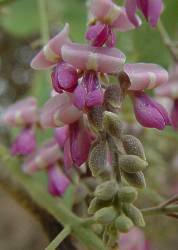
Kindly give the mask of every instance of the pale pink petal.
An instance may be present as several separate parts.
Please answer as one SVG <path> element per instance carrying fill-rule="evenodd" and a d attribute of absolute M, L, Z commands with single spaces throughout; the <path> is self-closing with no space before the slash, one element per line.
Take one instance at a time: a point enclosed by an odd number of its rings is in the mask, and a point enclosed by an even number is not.
<path fill-rule="evenodd" d="M 61 48 L 64 44 L 69 43 L 70 43 L 69 34 L 69 25 L 67 24 L 65 24 L 64 28 L 53 38 L 50 40 L 49 41 L 47 45 L 34 57 L 31 63 L 31 66 L 33 69 L 40 70 L 46 69 L 51 67 L 55 65 L 62 60 L 61 53 Z"/>
<path fill-rule="evenodd" d="M 139 23 L 136 15 L 137 5 L 137 0 L 126 0 L 126 10 L 128 17 L 133 24 L 133 25 L 137 27 L 138 25 L 139 27 Z"/>
<path fill-rule="evenodd" d="M 28 97 L 19 101 L 18 101 L 10 106 L 5 112 L 3 118 L 3 122 L 8 125 L 11 126 L 17 126 L 30 125 L 36 122 L 38 117 L 37 116 L 37 102 L 35 98 L 33 97 Z"/>
<path fill-rule="evenodd" d="M 178 98 L 178 81 L 174 80 L 176 81 L 171 81 L 166 84 L 163 85 L 156 88 L 155 90 L 155 94 L 158 96 L 160 96 L 169 97 L 173 99 Z"/>
<path fill-rule="evenodd" d="M 55 129 L 54 134 L 56 140 L 58 144 L 62 147 L 64 146 L 66 140 L 67 140 L 69 133 L 69 129 L 67 125 L 59 128 L 57 128 Z"/>
<path fill-rule="evenodd" d="M 62 47 L 62 55 L 64 60 L 70 64 L 71 64 L 79 69 L 84 70 L 92 70 L 105 73 L 116 73 L 120 72 L 123 68 L 124 63 L 126 59 L 124 54 L 119 50 L 115 48 L 97 47 L 93 47 L 85 45 L 74 43 L 69 44 Z"/>
<path fill-rule="evenodd" d="M 70 169 L 72 167 L 73 163 L 72 157 L 71 154 L 70 139 L 71 138 L 68 138 L 65 143 L 64 146 L 64 163 L 65 169 Z"/>
<path fill-rule="evenodd" d="M 148 20 L 152 27 L 155 27 L 157 24 L 159 20 L 161 13 L 163 9 L 163 1 L 161 0 L 147 0 L 148 2 L 149 7 L 148 10 Z"/>
<path fill-rule="evenodd" d="M 136 64 L 125 64 L 124 69 L 124 70 L 129 76 L 131 83 L 129 90 L 141 90 L 154 88 L 160 85 L 165 84 L 168 80 L 168 75 L 167 71 L 158 65 L 154 64 L 138 63 Z"/>

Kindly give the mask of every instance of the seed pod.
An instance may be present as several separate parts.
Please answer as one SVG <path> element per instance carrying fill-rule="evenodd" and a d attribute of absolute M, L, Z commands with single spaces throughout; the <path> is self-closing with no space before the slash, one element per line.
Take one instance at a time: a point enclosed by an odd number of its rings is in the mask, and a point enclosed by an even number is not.
<path fill-rule="evenodd" d="M 88 112 L 88 119 L 92 129 L 96 132 L 101 131 L 102 131 L 103 127 L 103 110 L 102 106 L 95 106 L 97 107 L 92 107 Z"/>
<path fill-rule="evenodd" d="M 102 140 L 100 140 L 95 143 L 91 149 L 90 153 L 89 154 L 89 159 L 88 161 L 89 167 L 91 171 L 93 176 L 98 176 L 103 172 L 106 170 L 106 160 L 107 154 L 106 141 Z"/>
<path fill-rule="evenodd" d="M 141 171 L 133 174 L 127 173 L 124 172 L 124 176 L 128 183 L 135 187 L 140 188 L 145 188 L 146 186 L 146 182 L 143 174 Z"/>
<path fill-rule="evenodd" d="M 114 181 L 107 181 L 103 183 L 98 186 L 97 187 L 94 193 L 94 194 L 98 199 L 106 201 L 113 199 L 113 198 L 116 193 L 118 189 L 118 186 L 116 182 Z"/>
<path fill-rule="evenodd" d="M 115 222 L 115 225 L 118 230 L 123 233 L 127 233 L 133 226 L 133 224 L 132 220 L 128 217 L 125 215 L 123 214 L 118 217 L 117 218 Z"/>
<path fill-rule="evenodd" d="M 96 221 L 102 224 L 109 224 L 113 222 L 117 215 L 117 213 L 115 209 L 113 208 L 115 207 L 109 206 L 111 207 L 106 207 L 99 210 L 94 214 L 94 217 Z"/>
<path fill-rule="evenodd" d="M 136 155 L 143 159 L 143 160 L 147 160 L 146 159 L 143 146 L 139 139 L 138 140 L 135 136 L 129 135 L 123 135 L 122 138 L 123 145 L 125 150 L 128 155 Z"/>
<path fill-rule="evenodd" d="M 119 201 L 128 203 L 132 203 L 136 200 L 137 196 L 137 192 L 134 188 L 130 187 L 121 187 L 120 189 L 119 187 L 118 193 L 118 197 Z"/>
<path fill-rule="evenodd" d="M 104 112 L 103 123 L 104 127 L 108 133 L 112 135 L 120 138 L 120 136 L 122 132 L 122 125 L 120 120 L 118 116 L 118 115 L 115 114 L 111 112 L 107 111 Z"/>
<path fill-rule="evenodd" d="M 114 85 L 110 85 L 106 90 L 104 94 L 104 106 L 106 110 L 113 111 L 113 112 L 119 109 L 120 109 L 121 105 L 121 99 L 122 101 L 121 93 L 121 89 L 119 85 L 120 84 L 112 84 Z"/>
<path fill-rule="evenodd" d="M 135 225 L 140 227 L 144 227 L 145 226 L 145 222 L 142 214 L 140 210 L 133 205 L 131 204 L 124 204 L 123 209 L 126 215 L 131 219 L 134 224 Z"/>
<path fill-rule="evenodd" d="M 103 232 L 103 225 L 99 224 L 93 224 L 92 227 L 93 230 L 97 235 L 101 235 Z"/>
<path fill-rule="evenodd" d="M 108 202 L 102 201 L 95 197 L 95 198 L 92 199 L 89 206 L 88 210 L 88 214 L 92 215 L 93 214 L 97 211 L 102 208 L 110 205 L 110 203 Z"/>
<path fill-rule="evenodd" d="M 121 157 L 120 155 L 119 161 L 119 165 L 121 169 L 125 172 L 130 173 L 136 173 L 136 172 L 144 170 L 148 165 L 148 163 L 147 162 L 143 160 L 139 157 L 135 155 L 122 155 Z"/>

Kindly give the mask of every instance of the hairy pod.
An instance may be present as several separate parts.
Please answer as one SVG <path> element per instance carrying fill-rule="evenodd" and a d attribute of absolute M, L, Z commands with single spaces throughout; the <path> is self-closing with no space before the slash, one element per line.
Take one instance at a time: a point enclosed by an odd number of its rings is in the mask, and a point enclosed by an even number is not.
<path fill-rule="evenodd" d="M 110 205 L 110 203 L 103 201 L 102 201 L 95 197 L 95 198 L 92 199 L 89 206 L 88 210 L 88 214 L 91 215 L 95 213 L 97 211 L 102 208 Z"/>
<path fill-rule="evenodd" d="M 92 129 L 96 132 L 104 130 L 103 129 L 103 110 L 102 106 L 95 106 L 97 107 L 93 107 L 88 111 L 87 115 L 88 113 L 88 119 Z"/>
<path fill-rule="evenodd" d="M 135 155 L 123 155 L 119 157 L 119 165 L 121 169 L 125 172 L 130 173 L 135 173 L 139 171 L 143 171 L 148 165 L 148 163 L 144 160 L 143 160 L 139 157 Z"/>
<path fill-rule="evenodd" d="M 97 187 L 94 193 L 94 194 L 97 198 L 101 200 L 106 201 L 113 199 L 113 198 L 115 195 L 118 189 L 118 186 L 116 182 L 114 181 L 107 181 L 103 183 L 98 186 Z"/>
<path fill-rule="evenodd" d="M 121 107 L 122 98 L 121 95 L 121 89 L 119 85 L 117 84 L 112 84 L 114 85 L 110 85 L 106 90 L 104 94 L 104 105 L 105 109 L 109 111 L 113 111 L 113 112 L 120 109 Z"/>
<path fill-rule="evenodd" d="M 111 207 L 106 207 L 99 210 L 94 214 L 94 217 L 96 221 L 102 224 L 109 224 L 113 222 L 117 215 L 117 213 L 115 209 L 113 208 L 115 207 L 109 206 Z"/>
<path fill-rule="evenodd" d="M 140 170 L 140 172 L 134 173 L 132 174 L 124 172 L 124 176 L 128 183 L 135 187 L 140 188 L 144 188 L 146 187 L 146 183 L 144 175 Z"/>
<path fill-rule="evenodd" d="M 115 114 L 111 112 L 107 111 L 105 111 L 104 114 L 103 121 L 103 125 L 105 129 L 109 134 L 113 136 L 117 137 L 121 138 L 120 137 L 122 133 L 122 124 L 118 116 L 118 115 Z"/>
<path fill-rule="evenodd" d="M 123 187 L 119 188 L 117 195 L 118 195 L 118 198 L 120 202 L 133 203 L 137 198 L 138 193 L 137 192 L 135 188 L 126 186 L 127 187 Z"/>
<path fill-rule="evenodd" d="M 117 218 L 115 222 L 115 225 L 118 230 L 123 233 L 127 233 L 133 226 L 133 224 L 132 220 L 128 217 L 125 215 L 123 214 L 118 217 Z"/>
<path fill-rule="evenodd" d="M 89 159 L 88 161 L 89 167 L 91 171 L 93 176 L 98 176 L 106 170 L 106 166 L 107 150 L 106 141 L 104 140 L 99 140 L 93 145 L 89 154 Z"/>
<path fill-rule="evenodd" d="M 123 145 L 125 150 L 128 155 L 136 155 L 143 159 L 144 160 L 146 160 L 144 149 L 142 144 L 139 139 L 138 140 L 135 136 L 129 135 L 123 135 L 122 138 Z"/>
<path fill-rule="evenodd" d="M 142 214 L 140 210 L 133 205 L 131 204 L 124 204 L 123 207 L 124 213 L 131 219 L 134 224 L 135 225 L 139 227 L 143 227 L 145 226 L 145 222 Z"/>

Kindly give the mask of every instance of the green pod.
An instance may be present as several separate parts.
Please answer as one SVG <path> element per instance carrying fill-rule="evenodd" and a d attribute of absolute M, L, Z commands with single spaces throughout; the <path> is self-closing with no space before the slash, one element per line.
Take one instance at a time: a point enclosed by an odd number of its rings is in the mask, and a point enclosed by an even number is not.
<path fill-rule="evenodd" d="M 103 183 L 98 186 L 97 187 L 94 193 L 94 194 L 97 198 L 101 200 L 106 201 L 113 199 L 113 198 L 115 195 L 118 189 L 118 186 L 116 182 L 114 181 L 107 181 Z"/>
<path fill-rule="evenodd" d="M 118 193 L 117 193 L 119 201 L 128 203 L 133 203 L 137 198 L 138 193 L 137 192 L 135 188 L 131 187 L 130 187 L 126 186 L 128 187 L 123 187 L 119 188 Z"/>
<path fill-rule="evenodd" d="M 103 129 L 103 110 L 102 106 L 95 106 L 97 107 L 92 107 L 88 112 L 88 114 L 87 112 L 89 122 L 92 129 L 97 133 L 98 131 L 102 131 Z"/>
<path fill-rule="evenodd" d="M 139 227 L 143 227 L 145 226 L 145 222 L 142 214 L 140 210 L 133 205 L 131 204 L 124 204 L 123 207 L 124 213 L 131 219 L 134 224 L 135 225 Z"/>
<path fill-rule="evenodd" d="M 95 197 L 95 198 L 92 199 L 89 206 L 88 210 L 88 214 L 91 215 L 95 213 L 97 211 L 102 208 L 110 205 L 110 203 L 108 202 L 102 201 Z"/>
<path fill-rule="evenodd" d="M 106 170 L 106 163 L 107 151 L 106 142 L 104 140 L 100 140 L 95 143 L 91 149 L 89 155 L 88 164 L 93 176 L 98 176 Z"/>
<path fill-rule="evenodd" d="M 118 230 L 123 233 L 127 233 L 133 226 L 133 224 L 132 220 L 128 217 L 125 215 L 123 214 L 118 217 L 117 218 L 115 222 L 115 225 Z"/>
<path fill-rule="evenodd" d="M 144 160 L 143 160 L 139 157 L 135 155 L 123 155 L 119 157 L 119 165 L 121 169 L 125 172 L 130 173 L 135 173 L 139 171 L 143 171 L 148 165 L 148 163 Z"/>
<path fill-rule="evenodd" d="M 108 224 L 112 223 L 115 219 L 117 215 L 117 213 L 114 207 L 112 206 L 108 207 L 105 207 L 99 210 L 94 214 L 94 219 L 95 217 L 96 222 L 103 224 Z"/>
<path fill-rule="evenodd" d="M 121 138 L 120 137 L 121 135 L 123 130 L 122 128 L 122 124 L 118 116 L 118 115 L 115 114 L 111 112 L 107 111 L 105 111 L 104 114 L 103 121 L 103 125 L 105 129 L 109 134 L 113 136 Z"/>
<path fill-rule="evenodd" d="M 129 135 L 123 135 L 122 138 L 123 145 L 125 150 L 128 155 L 136 155 L 143 159 L 144 160 L 146 160 L 146 158 L 143 146 L 139 139 L 138 140 L 135 136 Z"/>
<path fill-rule="evenodd" d="M 146 187 L 146 183 L 144 175 L 140 170 L 140 172 L 134 173 L 133 174 L 124 172 L 124 176 L 128 183 L 137 188 L 144 188 Z"/>
<path fill-rule="evenodd" d="M 113 84 L 109 86 L 108 86 L 104 94 L 104 105 L 105 109 L 111 111 L 115 111 L 119 109 L 120 109 L 121 105 L 122 98 L 121 93 L 121 89 L 119 85 L 117 84 Z"/>

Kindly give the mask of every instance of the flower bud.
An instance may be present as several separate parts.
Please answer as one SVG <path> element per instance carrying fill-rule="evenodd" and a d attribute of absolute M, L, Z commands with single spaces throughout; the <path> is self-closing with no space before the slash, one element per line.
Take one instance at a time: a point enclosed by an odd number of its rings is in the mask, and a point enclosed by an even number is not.
<path fill-rule="evenodd" d="M 137 196 L 137 192 L 134 188 L 130 187 L 126 186 L 128 187 L 123 187 L 119 188 L 118 193 L 118 197 L 119 201 L 128 203 L 132 203 L 136 200 Z"/>
<path fill-rule="evenodd" d="M 107 111 L 104 112 L 103 123 L 104 127 L 108 133 L 114 136 L 119 137 L 120 137 L 120 136 L 122 132 L 122 125 L 120 120 L 118 116 L 118 115 L 115 114 L 111 112 Z"/>
<path fill-rule="evenodd" d="M 138 140 L 135 136 L 129 135 L 123 135 L 122 138 L 123 145 L 125 150 L 128 155 L 136 155 L 143 159 L 143 160 L 147 160 L 146 159 L 143 146 L 142 145 L 142 144 L 139 139 Z"/>
<path fill-rule="evenodd" d="M 131 174 L 132 173 L 125 173 L 124 171 L 124 176 L 128 183 L 134 186 L 134 187 L 141 188 L 145 188 L 146 186 L 145 178 L 142 172 L 140 170 L 139 172 Z"/>
<path fill-rule="evenodd" d="M 99 200 L 99 199 L 95 197 L 95 198 L 92 199 L 89 206 L 88 210 L 88 214 L 91 215 L 95 213 L 97 211 L 104 207 L 108 206 L 110 203 L 105 201 Z"/>
<path fill-rule="evenodd" d="M 102 140 L 97 142 L 96 142 L 92 148 L 89 154 L 89 162 L 88 160 L 89 167 L 91 171 L 93 176 L 97 176 L 101 174 L 101 173 L 105 171 L 106 167 L 107 150 L 106 146 L 106 142 Z"/>
<path fill-rule="evenodd" d="M 142 214 L 139 209 L 134 206 L 135 205 L 129 204 L 124 204 L 123 208 L 126 215 L 131 219 L 134 224 L 135 225 L 139 227 L 143 227 L 145 226 L 145 222 Z"/>
<path fill-rule="evenodd" d="M 120 155 L 119 161 L 119 165 L 124 172 L 131 173 L 136 173 L 136 172 L 144 170 L 148 165 L 148 163 L 147 162 L 143 160 L 139 157 L 135 155 L 122 155 L 121 157 Z"/>
<path fill-rule="evenodd" d="M 123 214 L 121 215 L 116 219 L 115 224 L 116 228 L 121 232 L 123 233 L 127 233 L 133 226 L 133 224 L 132 220 L 128 217 L 125 215 Z"/>
<path fill-rule="evenodd" d="M 113 112 L 119 109 L 120 109 L 121 105 L 121 90 L 119 85 L 113 84 L 114 85 L 110 85 L 106 90 L 104 94 L 104 105 L 106 109 L 106 110 L 113 111 Z"/>
<path fill-rule="evenodd" d="M 109 224 L 113 222 L 117 215 L 117 213 L 115 209 L 113 209 L 115 208 L 111 206 L 109 207 L 105 207 L 97 211 L 94 215 L 95 220 L 99 223 L 104 224 Z"/>
<path fill-rule="evenodd" d="M 97 187 L 94 193 L 95 196 L 99 199 L 104 201 L 111 200 L 113 198 L 117 191 L 118 187 L 117 183 L 114 181 L 107 181 L 103 183 L 98 186 Z"/>
<path fill-rule="evenodd" d="M 89 110 L 88 115 L 88 119 L 92 129 L 96 132 L 101 131 L 103 128 L 103 123 L 102 125 L 103 119 L 103 111 L 102 106 L 97 106 L 93 107 Z"/>

